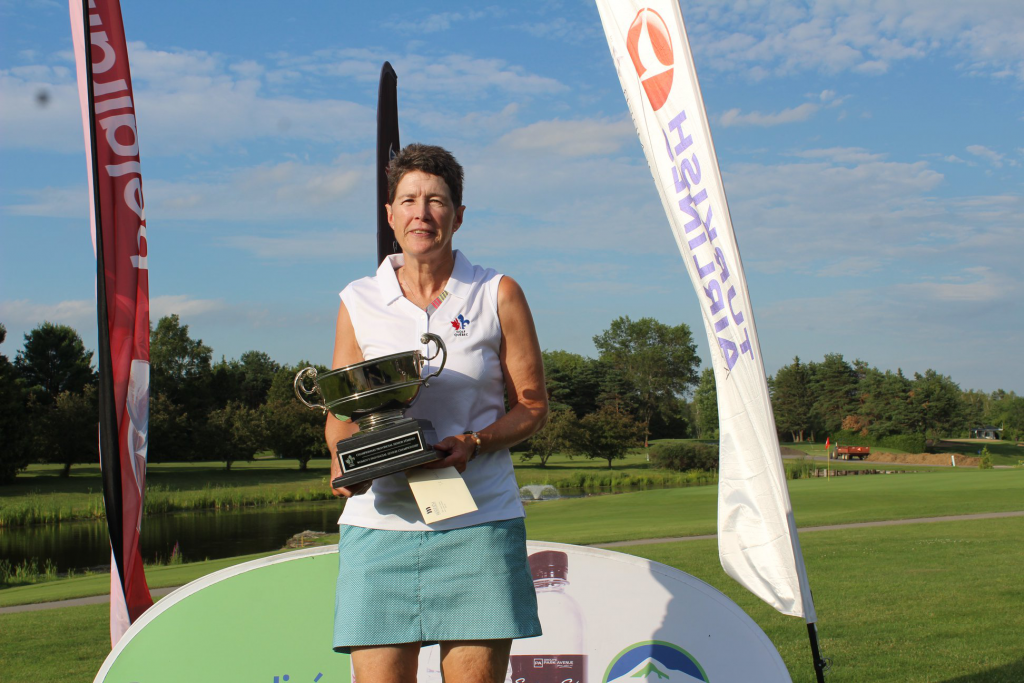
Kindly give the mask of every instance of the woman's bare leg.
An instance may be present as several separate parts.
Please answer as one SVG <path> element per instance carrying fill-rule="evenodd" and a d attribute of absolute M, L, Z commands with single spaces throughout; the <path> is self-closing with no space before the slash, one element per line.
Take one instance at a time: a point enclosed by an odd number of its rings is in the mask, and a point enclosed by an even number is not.
<path fill-rule="evenodd" d="M 420 649 L 420 642 L 392 645 L 355 647 L 351 648 L 351 662 L 357 683 L 415 683 Z"/>
<path fill-rule="evenodd" d="M 448 641 L 440 643 L 442 668 L 445 683 L 502 683 L 506 675 L 512 639 L 502 640 Z"/>

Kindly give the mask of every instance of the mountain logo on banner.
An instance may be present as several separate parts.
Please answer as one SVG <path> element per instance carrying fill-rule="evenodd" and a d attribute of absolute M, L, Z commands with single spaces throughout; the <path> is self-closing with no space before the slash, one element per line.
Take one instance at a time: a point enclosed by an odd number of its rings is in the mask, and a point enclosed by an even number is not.
<path fill-rule="evenodd" d="M 706 683 L 708 679 L 703 667 L 687 652 L 674 644 L 662 641 L 646 641 L 629 646 L 611 661 L 603 679 L 603 683 L 610 683 L 614 681 L 631 682 L 635 680 L 668 683 L 701 681 Z"/>
<path fill-rule="evenodd" d="M 640 10 L 629 28 L 627 35 L 627 49 L 653 110 L 658 111 L 666 102 L 672 87 L 674 56 L 669 29 L 662 17 L 652 9 L 645 8 Z"/>

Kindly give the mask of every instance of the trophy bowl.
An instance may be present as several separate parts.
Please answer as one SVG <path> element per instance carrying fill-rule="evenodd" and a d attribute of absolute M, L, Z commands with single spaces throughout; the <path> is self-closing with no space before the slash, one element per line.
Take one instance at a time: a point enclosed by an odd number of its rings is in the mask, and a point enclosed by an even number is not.
<path fill-rule="evenodd" d="M 324 373 L 310 366 L 298 372 L 293 383 L 295 394 L 304 405 L 311 409 L 319 409 L 325 414 L 329 411 L 341 421 L 352 419 L 359 427 L 359 433 L 339 442 L 337 452 L 343 475 L 333 481 L 334 487 L 347 486 L 422 464 L 442 456 L 432 449 L 437 439 L 429 420 L 406 418 L 403 413 L 416 399 L 421 388 L 443 370 L 447 356 L 445 345 L 439 336 L 427 332 L 419 339 L 424 344 L 435 343 L 437 351 L 429 357 L 419 350 L 407 351 L 368 360 Z M 431 374 L 421 378 L 423 366 L 438 355 L 442 355 L 440 366 Z"/>

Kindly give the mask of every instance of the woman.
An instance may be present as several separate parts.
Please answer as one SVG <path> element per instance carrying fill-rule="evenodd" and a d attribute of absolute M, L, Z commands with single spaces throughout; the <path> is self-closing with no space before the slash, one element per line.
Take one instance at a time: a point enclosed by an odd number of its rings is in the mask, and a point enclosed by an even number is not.
<path fill-rule="evenodd" d="M 474 265 L 452 246 L 452 237 L 463 224 L 462 168 L 450 153 L 439 147 L 414 144 L 403 149 L 390 163 L 388 219 L 403 253 L 385 259 L 375 276 L 353 282 L 341 292 L 333 364 L 336 368 L 392 353 L 421 348 L 420 334 L 430 331 L 444 338 L 449 356 L 444 371 L 425 388 L 406 415 L 430 420 L 441 440 L 434 448 L 445 456 L 426 467 L 455 467 L 465 478 L 479 510 L 430 525 L 423 522 L 402 472 L 352 489 L 335 489 L 335 494 L 349 498 L 341 518 L 340 561 L 335 623 L 335 650 L 349 652 L 358 682 L 415 681 L 420 645 L 439 641 L 445 681 L 503 681 L 512 639 L 540 635 L 535 596 L 526 556 L 524 518 L 508 448 L 534 434 L 545 422 L 548 408 L 540 349 L 532 317 L 523 292 L 514 280 Z M 336 443 L 356 432 L 355 424 L 327 417 L 326 440 L 334 456 Z M 332 479 L 341 474 L 336 458 L 332 456 Z M 511 410 L 505 413 L 504 392 Z"/>

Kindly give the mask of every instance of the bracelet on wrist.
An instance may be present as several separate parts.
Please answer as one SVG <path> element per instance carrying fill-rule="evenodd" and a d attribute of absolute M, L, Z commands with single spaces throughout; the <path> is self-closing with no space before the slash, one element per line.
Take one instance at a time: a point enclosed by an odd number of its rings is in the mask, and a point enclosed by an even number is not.
<path fill-rule="evenodd" d="M 482 442 L 478 432 L 474 431 L 467 431 L 463 434 L 470 436 L 474 442 L 474 449 L 472 454 L 469 459 L 471 460 L 475 458 L 479 453 L 481 448 Z"/>

